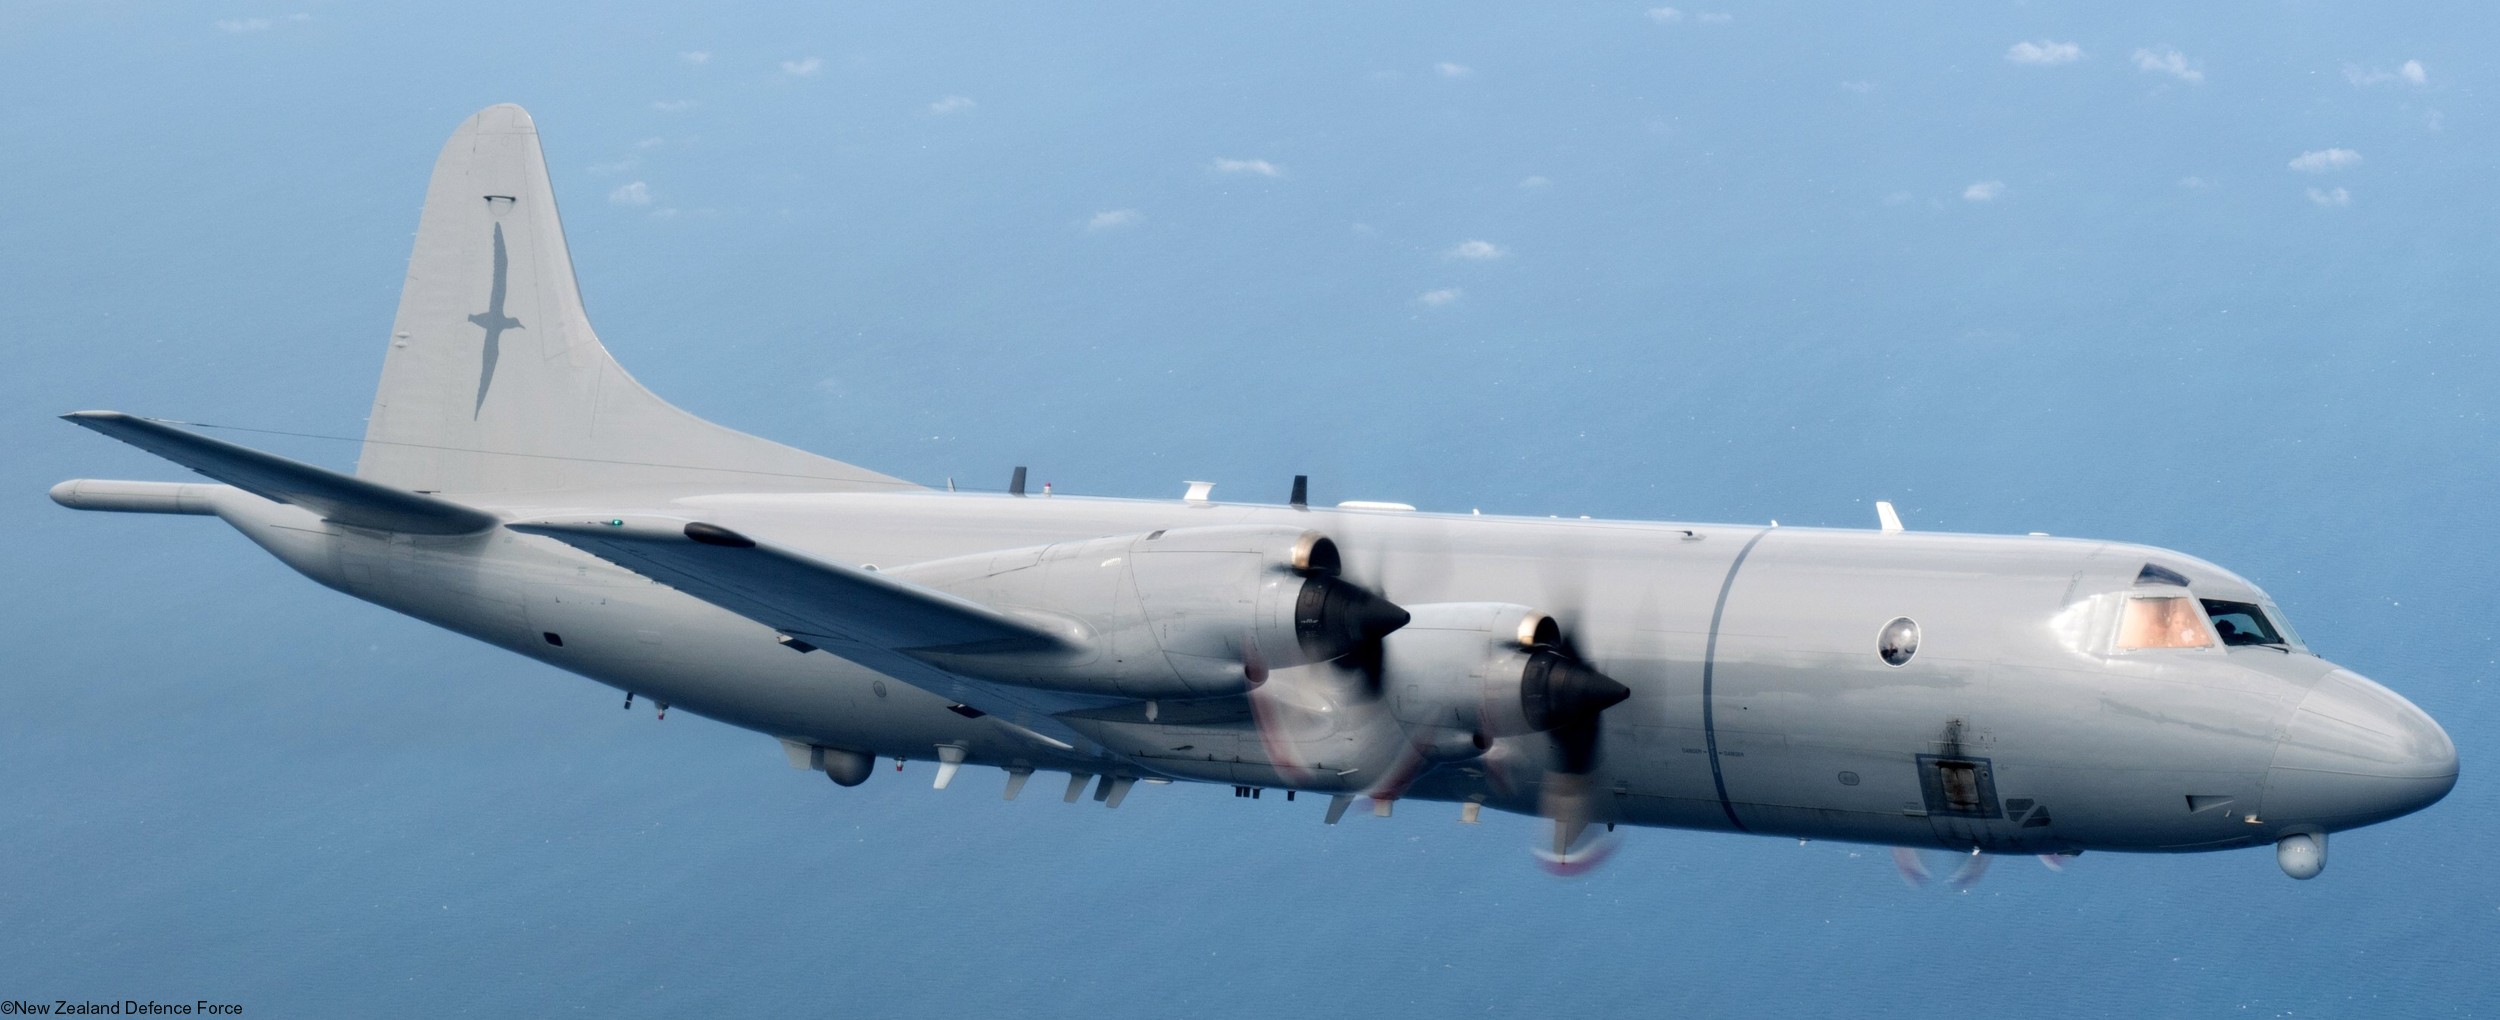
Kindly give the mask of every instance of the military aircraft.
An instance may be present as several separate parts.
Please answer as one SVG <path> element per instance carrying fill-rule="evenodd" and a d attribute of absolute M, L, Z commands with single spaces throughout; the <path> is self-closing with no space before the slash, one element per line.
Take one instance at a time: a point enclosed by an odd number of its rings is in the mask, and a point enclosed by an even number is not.
<path fill-rule="evenodd" d="M 1316 794 L 1333 824 L 1361 797 L 1381 816 L 1402 800 L 1451 802 L 1469 822 L 1485 807 L 1552 819 L 1548 866 L 1568 874 L 1601 859 L 1615 825 L 1660 826 L 1992 854 L 2203 851 L 2269 845 L 2294 879 L 2321 872 L 2328 833 L 2395 818 L 2441 800 L 2458 776 L 2454 744 L 2433 720 L 2397 693 L 2311 653 L 2264 591 L 2216 565 L 2164 549 L 2104 541 L 1910 532 L 1886 503 L 1872 531 L 1435 514 L 1392 503 L 1310 504 L 1300 478 L 1281 506 L 1218 502 L 1203 482 L 1166 501 L 1028 493 L 1021 468 L 1004 493 L 937 490 L 722 428 L 665 404 L 616 365 L 585 319 L 533 119 L 505 104 L 463 122 L 436 163 L 355 474 L 339 474 L 131 414 L 87 410 L 66 418 L 206 475 L 213 483 L 71 480 L 51 495 L 73 509 L 216 516 L 318 583 L 599 681 L 639 697 L 779 738 L 791 764 L 855 786 L 883 759 L 933 761 L 939 789 L 970 765 L 1002 769 L 1009 799 L 1038 771 L 1067 776 L 1064 798 L 1118 806 L 1136 783 L 1213 782 L 1241 796 Z"/>

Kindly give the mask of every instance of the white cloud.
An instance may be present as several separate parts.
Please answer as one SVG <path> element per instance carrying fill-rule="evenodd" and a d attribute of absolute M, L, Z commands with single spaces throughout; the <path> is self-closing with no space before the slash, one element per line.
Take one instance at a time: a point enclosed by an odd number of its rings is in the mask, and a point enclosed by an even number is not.
<path fill-rule="evenodd" d="M 588 167 L 589 172 L 595 175 L 607 176 L 629 171 L 637 167 L 640 162 L 640 156 L 629 156 L 614 162 L 595 164 Z"/>
<path fill-rule="evenodd" d="M 1444 78 L 1462 78 L 1470 76 L 1474 71 L 1469 66 L 1452 62 L 1440 62 L 1435 65 L 1436 72 Z"/>
<path fill-rule="evenodd" d="M 819 73 L 823 65 L 821 58 L 810 56 L 802 59 L 782 61 L 780 65 L 781 70 L 790 75 L 800 77 L 810 77 Z"/>
<path fill-rule="evenodd" d="M 952 95 L 930 103 L 927 108 L 928 113 L 935 115 L 946 115 L 971 110 L 977 105 L 973 99 L 958 95 Z"/>
<path fill-rule="evenodd" d="M 657 136 L 642 138 L 636 143 L 635 148 L 639 150 L 650 150 L 658 148 L 666 144 L 664 138 Z"/>
<path fill-rule="evenodd" d="M 2164 48 L 2158 51 L 2148 48 L 2138 48 L 2132 56 L 2137 67 L 2143 72 L 2166 74 L 2192 84 L 2201 84 L 2205 78 L 2201 70 L 2190 67 L 2184 54 L 2174 48 Z"/>
<path fill-rule="evenodd" d="M 1481 240 L 1467 240 L 1442 253 L 1445 259 L 1479 261 L 1487 261 L 1499 259 L 1508 254 L 1505 250 L 1492 242 Z"/>
<path fill-rule="evenodd" d="M 1863 80 L 1841 81 L 1840 86 L 1843 90 L 1859 94 L 1866 94 L 1872 92 L 1876 87 L 1874 82 Z"/>
<path fill-rule="evenodd" d="M 1283 169 L 1263 159 L 1244 159 L 1218 158 L 1213 161 L 1213 169 L 1220 173 L 1233 174 L 1250 174 L 1274 178 L 1283 176 Z"/>
<path fill-rule="evenodd" d="M 678 113 L 692 109 L 699 105 L 696 101 L 689 99 L 677 99 L 679 100 L 657 101 L 649 104 L 654 111 L 665 113 Z"/>
<path fill-rule="evenodd" d="M 2177 182 L 2177 186 L 2190 190 L 2207 190 L 2217 187 L 2214 183 L 2200 176 L 2189 176 L 2181 179 Z"/>
<path fill-rule="evenodd" d="M 1914 195 L 1907 191 L 1896 191 L 1885 195 L 1882 201 L 1884 205 L 1894 207 L 1904 206 L 1912 203 Z"/>
<path fill-rule="evenodd" d="M 1140 222 L 1143 218 L 1141 213 L 1134 209 L 1120 209 L 1099 212 L 1092 216 L 1085 228 L 1088 232 L 1099 232 L 1127 227 Z"/>
<path fill-rule="evenodd" d="M 2356 165 L 2363 161 L 2363 157 L 2357 151 L 2345 148 L 2332 148 L 2324 150 L 2308 151 L 2289 161 L 2287 165 L 2292 170 L 2310 173 L 2323 173 Z"/>
<path fill-rule="evenodd" d="M 2419 60 L 2408 60 L 2393 71 L 2347 63 L 2342 70 L 2347 81 L 2356 87 L 2367 87 L 2399 81 L 2418 86 L 2427 84 L 2427 72 Z"/>
<path fill-rule="evenodd" d="M 690 65 L 699 66 L 706 65 L 713 55 L 708 51 L 696 50 L 694 51 L 685 51 L 678 54 L 680 60 Z"/>
<path fill-rule="evenodd" d="M 1429 307 L 1445 306 L 1458 300 L 1464 295 L 1460 288 L 1445 288 L 1426 292 L 1418 296 L 1417 301 Z"/>
<path fill-rule="evenodd" d="M 1539 175 L 1533 175 L 1518 181 L 1518 187 L 1524 190 L 1533 190 L 1542 189 L 1550 186 L 1552 182 L 1546 177 Z"/>
<path fill-rule="evenodd" d="M 312 16 L 308 13 L 298 12 L 276 19 L 260 17 L 237 19 L 221 19 L 213 23 L 218 30 L 231 34 L 244 34 L 268 31 L 282 23 L 298 23 L 310 20 Z"/>
<path fill-rule="evenodd" d="M 620 205 L 640 207 L 651 205 L 652 199 L 649 187 L 645 182 L 637 180 L 621 186 L 611 191 L 608 197 L 610 202 Z"/>
<path fill-rule="evenodd" d="M 2350 195 L 2346 188 L 2338 187 L 2324 191 L 2314 187 L 2306 189 L 2306 196 L 2312 203 L 2322 207 L 2344 207 L 2350 205 Z"/>
<path fill-rule="evenodd" d="M 1706 12 L 1697 14 L 1697 22 L 1704 24 L 1728 24 L 1733 22 L 1733 15 L 1729 13 L 1710 13 Z"/>
<path fill-rule="evenodd" d="M 1646 10 L 1646 16 L 1652 21 L 1661 24 L 1670 24 L 1682 21 L 1685 17 L 1684 12 L 1671 6 L 1662 6 Z"/>
<path fill-rule="evenodd" d="M 1961 197 L 1967 202 L 1982 203 L 1994 201 L 2005 193 L 2006 187 L 2003 182 L 1995 180 L 1975 182 L 1964 189 Z"/>
<path fill-rule="evenodd" d="M 2013 63 L 2041 66 L 2053 66 L 2074 62 L 2082 58 L 2083 54 L 2079 45 L 2071 42 L 2057 42 L 2043 39 L 2037 42 L 2019 42 L 2010 47 L 2005 55 L 2005 59 Z"/>

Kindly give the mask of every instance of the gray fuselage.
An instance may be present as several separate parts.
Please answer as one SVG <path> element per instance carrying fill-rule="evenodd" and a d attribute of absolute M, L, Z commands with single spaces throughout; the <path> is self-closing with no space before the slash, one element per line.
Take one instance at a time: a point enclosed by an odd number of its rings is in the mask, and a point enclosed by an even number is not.
<path fill-rule="evenodd" d="M 2286 640 L 2283 644 L 2116 650 L 2121 607 L 2147 591 L 2262 605 L 2281 618 L 2261 591 L 2214 565 L 2162 549 L 2070 539 L 1467 516 L 1171 502 L 911 492 L 732 495 L 653 501 L 638 512 L 715 522 L 838 562 L 902 569 L 916 562 L 1119 534 L 1222 524 L 1282 524 L 1322 530 L 1346 549 L 1346 573 L 1404 604 L 1485 601 L 1530 605 L 1561 616 L 1584 656 L 1634 692 L 1604 716 L 1604 756 L 1593 775 L 1595 821 L 1997 852 L 2192 851 L 2255 845 L 2385 821 L 2436 802 L 2456 781 L 2456 752 L 2443 730 L 2405 699 Z M 924 761 L 949 746 L 974 765 L 1322 790 L 1361 789 L 1370 779 L 1279 766 L 1247 729 L 1193 720 L 1186 706 L 1090 731 L 1103 745 L 1066 752 L 992 720 L 963 717 L 946 698 L 826 654 L 793 654 L 770 629 L 551 540 L 496 529 L 474 536 L 424 537 L 357 531 L 229 488 L 208 488 L 217 512 L 298 570 L 329 586 L 645 697 L 797 743 Z M 1398 793 L 1533 814 L 1546 745 L 1535 737 L 1500 739 L 1480 756 L 1443 761 Z M 1878 654 L 1882 630 L 1901 618 L 1915 622 L 1916 651 L 1898 666 Z M 577 509 L 580 505 L 476 504 L 516 518 Z M 2148 562 L 2168 570 L 2190 590 L 2139 581 Z M 1332 725 L 1369 725 L 1347 711 Z"/>

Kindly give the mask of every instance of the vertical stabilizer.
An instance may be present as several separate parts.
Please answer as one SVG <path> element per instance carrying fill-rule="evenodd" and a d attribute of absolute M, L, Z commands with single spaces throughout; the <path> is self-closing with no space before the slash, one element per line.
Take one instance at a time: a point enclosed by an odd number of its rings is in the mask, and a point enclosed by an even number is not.
<path fill-rule="evenodd" d="M 456 130 L 436 163 L 358 467 L 362 478 L 405 489 L 451 493 L 505 493 L 627 489 L 663 492 L 883 490 L 913 488 L 909 483 L 714 425 L 665 403 L 629 377 L 596 338 L 584 314 L 534 124 L 521 107 L 501 104 L 473 115 Z"/>

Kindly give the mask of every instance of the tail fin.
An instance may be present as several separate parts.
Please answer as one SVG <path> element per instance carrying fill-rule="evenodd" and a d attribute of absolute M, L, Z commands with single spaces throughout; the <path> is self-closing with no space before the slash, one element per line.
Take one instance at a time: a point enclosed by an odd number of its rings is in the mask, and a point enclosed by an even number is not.
<path fill-rule="evenodd" d="M 410 490 L 457 493 L 500 493 L 625 488 L 649 491 L 854 491 L 914 488 L 906 482 L 714 425 L 659 400 L 624 372 L 594 335 L 583 310 L 534 123 L 518 105 L 498 105 L 475 114 L 453 133 L 435 167 L 356 474 L 364 479 Z"/>

